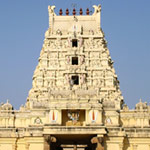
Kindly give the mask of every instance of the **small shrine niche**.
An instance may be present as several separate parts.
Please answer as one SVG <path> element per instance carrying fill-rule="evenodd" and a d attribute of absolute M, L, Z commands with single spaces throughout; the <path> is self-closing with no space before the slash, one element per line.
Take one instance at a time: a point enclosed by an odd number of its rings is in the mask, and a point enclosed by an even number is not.
<path fill-rule="evenodd" d="M 63 120 L 62 118 L 63 122 L 62 121 L 63 125 L 68 126 L 83 126 L 85 121 L 85 110 L 63 110 L 62 113 Z"/>
<path fill-rule="evenodd" d="M 71 77 L 72 80 L 74 85 L 79 85 L 79 76 L 77 75 L 75 75 Z"/>
<path fill-rule="evenodd" d="M 72 47 L 78 47 L 78 40 L 77 39 L 73 39 L 72 42 Z"/>
<path fill-rule="evenodd" d="M 72 65 L 78 65 L 78 57 L 72 57 Z"/>

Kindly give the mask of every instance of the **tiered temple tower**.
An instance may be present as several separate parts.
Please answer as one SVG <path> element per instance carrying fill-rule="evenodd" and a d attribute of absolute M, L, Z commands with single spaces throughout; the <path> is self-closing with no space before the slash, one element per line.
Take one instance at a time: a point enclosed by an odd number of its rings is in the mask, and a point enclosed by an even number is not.
<path fill-rule="evenodd" d="M 45 40 L 40 54 L 39 61 L 34 73 L 32 87 L 29 93 L 25 106 L 21 106 L 19 110 L 13 110 L 12 105 L 8 102 L 0 105 L 0 150 L 74 150 L 131 150 L 150 150 L 150 106 L 149 106 L 141 101 L 136 105 L 135 110 L 129 110 L 128 106 L 122 104 L 124 103 L 119 86 L 119 82 L 116 75 L 104 35 L 104 34 L 101 28 L 101 6 L 94 6 L 94 13 L 90 16 L 88 8 L 85 16 L 81 8 L 79 14 L 77 14 L 75 9 L 73 9 L 73 15 L 69 15 L 69 9 L 66 10 L 66 15 L 62 15 L 64 10 L 60 10 L 59 16 L 54 13 L 55 6 L 49 6 L 49 27 L 45 34 Z"/>
<path fill-rule="evenodd" d="M 123 103 L 123 98 L 121 94 L 119 86 L 119 82 L 115 73 L 113 66 L 113 62 L 110 57 L 108 48 L 107 47 L 107 43 L 104 38 L 104 34 L 101 28 L 100 23 L 100 16 L 101 6 L 94 6 L 95 11 L 92 15 L 88 15 L 84 16 L 75 14 L 71 16 L 67 15 L 68 16 L 57 16 L 54 11 L 54 6 L 49 6 L 49 20 L 50 28 L 46 31 L 44 43 L 41 52 L 38 66 L 37 66 L 33 76 L 33 86 L 29 93 L 28 101 L 27 103 L 29 108 L 33 109 L 41 105 L 52 109 L 63 110 L 73 109 L 82 110 L 88 111 L 92 109 L 98 110 L 102 108 L 102 105 L 109 105 L 116 110 L 120 110 Z M 81 8 L 80 13 L 81 15 L 82 10 Z"/>

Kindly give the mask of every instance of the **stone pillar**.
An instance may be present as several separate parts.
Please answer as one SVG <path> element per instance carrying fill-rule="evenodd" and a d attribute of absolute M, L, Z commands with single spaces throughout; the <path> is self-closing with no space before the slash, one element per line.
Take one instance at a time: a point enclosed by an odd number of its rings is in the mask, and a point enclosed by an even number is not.
<path fill-rule="evenodd" d="M 77 145 L 74 145 L 74 150 L 77 150 Z"/>
<path fill-rule="evenodd" d="M 104 150 L 103 143 L 103 137 L 94 137 L 91 139 L 91 143 L 94 144 L 98 144 L 96 146 L 96 150 Z"/>

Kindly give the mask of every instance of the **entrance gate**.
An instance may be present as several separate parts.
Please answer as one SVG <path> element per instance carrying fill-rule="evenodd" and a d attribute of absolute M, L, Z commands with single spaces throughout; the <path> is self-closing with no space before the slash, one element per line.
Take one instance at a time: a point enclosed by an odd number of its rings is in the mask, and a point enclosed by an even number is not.
<path fill-rule="evenodd" d="M 44 150 L 104 150 L 103 143 L 103 137 L 99 137 L 96 135 L 87 135 L 73 134 L 67 135 L 45 135 L 44 137 L 45 139 Z"/>

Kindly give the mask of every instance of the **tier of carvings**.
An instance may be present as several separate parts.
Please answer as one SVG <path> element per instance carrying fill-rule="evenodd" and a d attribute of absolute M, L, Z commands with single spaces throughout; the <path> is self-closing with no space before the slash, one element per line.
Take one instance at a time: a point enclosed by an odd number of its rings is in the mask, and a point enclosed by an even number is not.
<path fill-rule="evenodd" d="M 28 100 L 35 100 L 40 101 L 44 99 L 48 100 L 58 98 L 67 98 L 70 94 L 70 98 L 92 98 L 97 97 L 104 100 L 103 101 L 107 100 L 107 96 L 109 91 L 109 98 L 115 101 L 122 101 L 122 97 L 119 88 L 119 82 L 115 73 L 113 66 L 113 62 L 109 54 L 109 50 L 107 48 L 107 43 L 102 36 L 95 35 L 93 30 L 88 31 L 86 36 L 81 34 L 75 31 L 73 32 L 71 30 L 67 34 L 69 35 L 63 35 L 63 31 L 59 30 L 56 31 L 56 35 L 52 35 L 46 38 L 45 38 L 42 50 L 41 50 L 38 67 L 37 66 L 33 76 L 33 86 L 29 93 Z M 76 75 L 77 73 L 79 77 L 79 86 L 72 85 L 72 75 Z M 72 66 L 72 57 L 78 57 L 78 64 Z M 72 45 L 72 40 L 76 39 L 78 45 L 74 47 Z M 88 35 L 92 35 L 94 37 L 88 37 Z M 75 30 L 74 27 L 71 29 Z M 65 37 L 68 36 L 68 38 Z"/>

